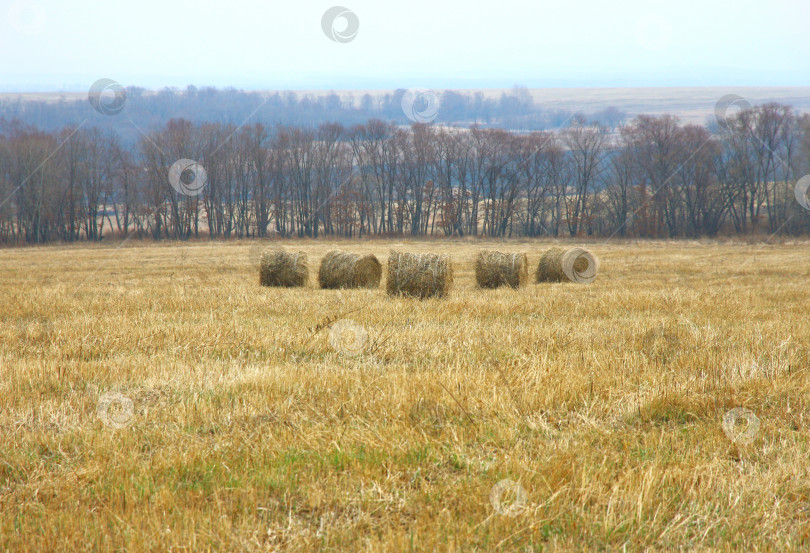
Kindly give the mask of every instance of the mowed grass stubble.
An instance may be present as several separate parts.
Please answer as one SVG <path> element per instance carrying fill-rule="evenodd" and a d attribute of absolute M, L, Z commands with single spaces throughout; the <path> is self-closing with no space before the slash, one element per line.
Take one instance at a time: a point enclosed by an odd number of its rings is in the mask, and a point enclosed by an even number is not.
<path fill-rule="evenodd" d="M 386 296 L 384 284 L 378 289 L 321 290 L 314 272 L 332 242 L 290 242 L 290 251 L 306 251 L 310 261 L 309 284 L 303 288 L 270 288 L 259 286 L 255 243 L 128 244 L 115 246 L 58 246 L 0 251 L 0 461 L 0 550 L 464 551 L 622 549 L 797 550 L 810 548 L 810 414 L 808 404 L 810 242 L 802 241 L 774 245 L 706 242 L 632 242 L 587 245 L 602 263 L 594 284 L 548 283 L 484 290 L 475 287 L 474 261 L 481 248 L 528 252 L 530 272 L 552 242 L 342 242 L 338 247 L 386 259 L 388 250 L 449 253 L 456 275 L 447 298 L 420 300 Z M 737 406 L 753 411 L 761 424 L 751 443 L 733 442 L 722 428 L 723 415 Z M 336 350 L 328 332 L 337 319 L 351 319 L 367 331 L 360 352 Z M 512 509 L 496 511 L 492 487 L 520 499 Z"/>

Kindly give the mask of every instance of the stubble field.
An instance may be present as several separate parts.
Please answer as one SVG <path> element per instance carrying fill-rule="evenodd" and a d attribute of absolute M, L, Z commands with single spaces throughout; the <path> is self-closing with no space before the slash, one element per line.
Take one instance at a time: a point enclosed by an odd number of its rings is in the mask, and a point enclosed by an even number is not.
<path fill-rule="evenodd" d="M 283 246 L 306 251 L 313 269 L 307 289 L 277 289 L 258 286 L 258 244 L 250 242 L 41 247 L 0 251 L 0 551 L 566 551 L 597 550 L 786 551 L 810 550 L 810 320 L 810 241 L 763 244 L 704 242 L 619 242 L 587 244 L 602 262 L 594 284 L 531 284 L 521 289 L 478 290 L 473 277 L 474 256 L 483 248 L 528 252 L 532 269 L 551 241 L 341 242 L 338 247 L 376 254 L 385 265 L 388 249 L 447 252 L 455 262 L 455 283 L 448 298 L 423 300 L 386 297 L 384 290 L 319 290 L 313 275 L 332 242 L 292 241 Z M 351 320 L 368 335 L 355 352 L 329 340 L 338 320 Z M 722 424 L 728 412 L 743 414 L 736 426 Z"/>

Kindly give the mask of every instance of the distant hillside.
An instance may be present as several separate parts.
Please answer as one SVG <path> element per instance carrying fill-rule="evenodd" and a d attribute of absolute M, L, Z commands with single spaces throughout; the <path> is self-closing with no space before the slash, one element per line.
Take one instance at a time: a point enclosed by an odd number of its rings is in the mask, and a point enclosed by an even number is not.
<path fill-rule="evenodd" d="M 317 91 L 243 91 L 232 89 L 198 88 L 191 86 L 185 89 L 166 89 L 151 91 L 136 87 L 128 87 L 125 108 L 113 118 L 95 112 L 84 93 L 0 93 L 0 119 L 10 120 L 17 119 L 47 131 L 80 124 L 115 130 L 127 144 L 134 142 L 142 131 L 160 127 L 173 118 L 182 118 L 197 122 L 216 122 L 240 124 L 244 121 L 304 126 L 316 126 L 325 122 L 338 122 L 348 126 L 363 123 L 372 118 L 408 125 L 420 118 L 409 117 L 404 106 L 416 99 L 410 109 L 431 111 L 425 119 L 442 125 L 496 127 L 514 130 L 543 130 L 564 127 L 577 115 L 613 128 L 640 113 L 657 114 L 668 113 L 679 116 L 684 123 L 704 124 L 713 120 L 715 104 L 724 95 L 737 94 L 753 105 L 774 101 L 791 105 L 801 112 L 810 112 L 810 88 L 786 87 L 760 88 L 742 87 L 603 88 L 555 89 L 528 89 L 520 86 L 509 89 L 423 91 L 415 96 L 402 89 L 391 91 L 367 90 Z"/>

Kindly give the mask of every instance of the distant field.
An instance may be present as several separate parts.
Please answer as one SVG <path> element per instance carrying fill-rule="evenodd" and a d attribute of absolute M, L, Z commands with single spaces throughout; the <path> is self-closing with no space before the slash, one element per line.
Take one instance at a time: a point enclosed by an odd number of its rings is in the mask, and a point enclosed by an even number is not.
<path fill-rule="evenodd" d="M 530 89 L 535 103 L 547 109 L 560 109 L 592 113 L 610 106 L 616 107 L 632 115 L 641 114 L 662 114 L 667 113 L 678 115 L 684 122 L 701 124 L 709 117 L 713 117 L 715 103 L 725 94 L 737 94 L 748 100 L 752 105 L 773 101 L 791 105 L 801 112 L 810 112 L 810 87 L 730 87 L 659 87 L 637 88 L 560 88 Z M 0 100 L 21 98 L 25 100 L 58 101 L 63 98 L 67 100 L 85 100 L 86 92 L 50 93 L 0 93 Z M 374 95 L 391 93 L 391 90 L 338 90 L 339 95 L 352 94 L 357 102 L 366 93 Z M 510 89 L 482 89 L 485 96 L 497 98 Z M 326 94 L 330 91 L 295 91 L 300 95 L 309 94 L 317 96 Z M 471 94 L 477 90 L 463 90 Z"/>
<path fill-rule="evenodd" d="M 616 242 L 588 246 L 601 258 L 601 272 L 594 285 L 531 284 L 521 290 L 475 288 L 471 262 L 482 247 L 527 252 L 533 268 L 550 241 L 492 242 L 364 241 L 339 245 L 386 259 L 389 248 L 447 252 L 456 264 L 456 281 L 448 298 L 423 301 L 387 297 L 383 290 L 326 291 L 315 288 L 273 289 L 258 286 L 257 243 L 187 243 L 61 246 L 0 250 L 0 550 L 17 551 L 641 551 L 797 551 L 810 549 L 810 287 L 810 243 Z M 330 342 L 330 319 L 352 319 L 368 333 L 365 347 L 355 354 L 336 350 Z M 722 428 L 724 414 L 745 407 L 758 417 L 760 428 L 748 427 L 751 440 L 739 438 L 742 427 Z M 314 269 L 331 244 L 302 240 L 284 245 L 307 252 Z"/>
<path fill-rule="evenodd" d="M 644 114 L 677 114 L 684 122 L 702 124 L 708 116 L 713 118 L 715 105 L 723 95 L 736 94 L 746 99 L 753 105 L 774 101 L 791 105 L 803 112 L 810 112 L 810 87 L 730 87 L 645 87 L 623 88 L 561 88 L 529 89 L 535 103 L 547 109 L 558 109 L 593 113 L 611 106 L 617 107 L 631 115 Z M 511 89 L 486 89 L 481 91 L 488 97 L 499 98 L 502 93 L 508 93 Z M 358 98 L 368 91 L 348 91 Z M 385 94 L 391 91 L 370 91 L 371 94 Z M 308 91 L 313 94 L 323 94 L 323 91 Z M 465 90 L 464 92 L 473 93 L 477 90 Z"/>

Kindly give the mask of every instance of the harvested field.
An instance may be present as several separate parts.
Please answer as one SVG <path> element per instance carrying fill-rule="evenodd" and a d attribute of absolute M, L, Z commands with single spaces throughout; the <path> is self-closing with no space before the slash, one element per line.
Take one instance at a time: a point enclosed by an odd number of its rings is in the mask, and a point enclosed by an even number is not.
<path fill-rule="evenodd" d="M 444 298 L 389 297 L 384 289 L 320 289 L 314 279 L 297 288 L 260 287 L 250 242 L 82 245 L 0 250 L 0 452 L 0 550 L 21 551 L 557 551 L 607 550 L 794 551 L 810 549 L 810 376 L 810 241 L 761 244 L 703 242 L 624 242 L 584 245 L 602 261 L 598 279 L 588 286 L 531 282 L 520 288 L 479 289 L 473 263 L 481 249 L 526 252 L 533 269 L 549 241 L 366 241 L 341 244 L 341 249 L 388 259 L 388 250 L 448 253 L 455 269 L 453 286 Z M 291 240 L 284 248 L 305 253 L 314 268 L 334 245 Z"/>

